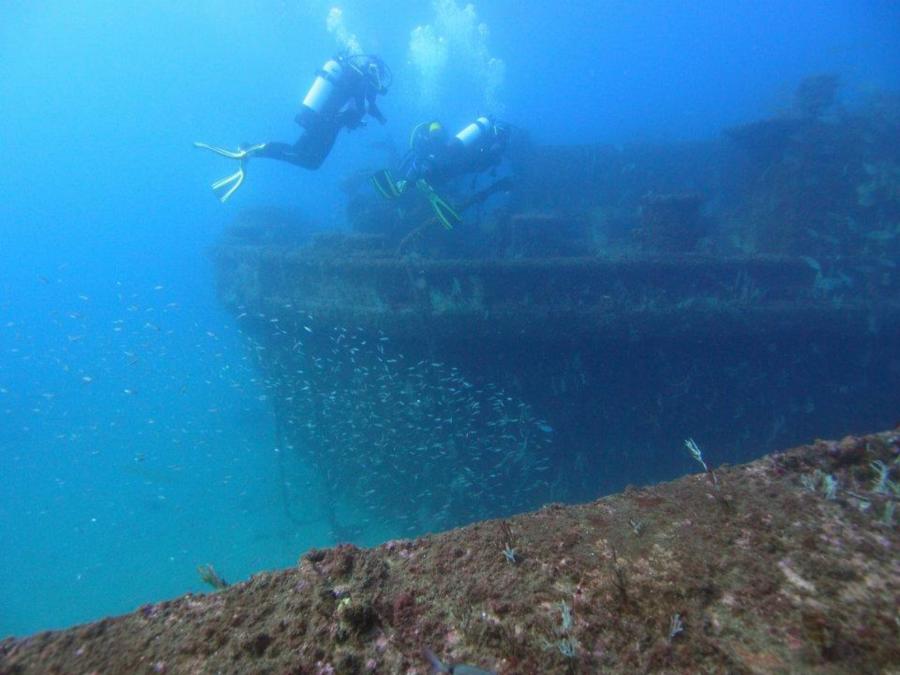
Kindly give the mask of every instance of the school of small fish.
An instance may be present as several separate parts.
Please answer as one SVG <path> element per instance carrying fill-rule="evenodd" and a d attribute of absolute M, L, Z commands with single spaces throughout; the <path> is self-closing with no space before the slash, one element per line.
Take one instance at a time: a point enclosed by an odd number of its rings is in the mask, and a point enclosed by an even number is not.
<path fill-rule="evenodd" d="M 552 427 L 534 415 L 529 406 L 491 383 L 475 383 L 449 363 L 403 356 L 384 333 L 358 327 L 320 326 L 306 312 L 292 312 L 286 317 L 255 316 L 252 341 L 264 369 L 284 444 L 313 465 L 326 484 L 329 499 L 346 501 L 373 519 L 404 522 L 407 532 L 422 532 L 538 507 L 550 490 Z"/>

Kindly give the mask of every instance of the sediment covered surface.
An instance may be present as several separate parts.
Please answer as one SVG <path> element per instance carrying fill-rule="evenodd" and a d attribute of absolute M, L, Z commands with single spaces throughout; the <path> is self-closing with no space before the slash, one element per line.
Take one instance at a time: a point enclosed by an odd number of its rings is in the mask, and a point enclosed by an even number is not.
<path fill-rule="evenodd" d="M 490 521 L 415 540 L 392 541 L 368 551 L 347 545 L 304 553 L 296 568 L 261 574 L 217 593 L 194 595 L 142 607 L 131 614 L 69 629 L 0 642 L 0 673 L 191 673 L 195 672 L 286 673 L 426 673 L 432 670 L 422 651 L 429 648 L 445 663 L 504 673 L 591 672 L 879 672 L 900 664 L 900 560 L 897 555 L 900 536 L 893 511 L 898 500 L 900 429 L 880 434 L 815 443 L 768 456 L 746 465 L 720 468 L 651 487 L 633 489 L 580 506 L 548 505 L 539 511 L 502 521 Z"/>

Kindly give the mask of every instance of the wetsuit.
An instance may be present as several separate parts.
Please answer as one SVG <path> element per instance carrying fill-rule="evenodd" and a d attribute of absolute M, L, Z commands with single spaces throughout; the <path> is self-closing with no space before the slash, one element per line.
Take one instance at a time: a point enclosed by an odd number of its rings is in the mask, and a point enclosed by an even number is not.
<path fill-rule="evenodd" d="M 277 142 L 266 143 L 254 156 L 279 160 L 313 170 L 318 169 L 330 152 L 342 128 L 355 129 L 362 125 L 365 115 L 372 116 L 384 125 L 386 120 L 376 105 L 376 97 L 380 92 L 377 85 L 367 73 L 369 61 L 364 61 L 361 66 L 351 65 L 347 59 L 335 58 L 343 66 L 340 77 L 334 82 L 334 102 L 328 107 L 335 112 L 318 112 L 304 105 L 294 119 L 301 128 L 300 136 L 293 145 Z"/>
<path fill-rule="evenodd" d="M 490 132 L 482 143 L 467 147 L 456 135 L 447 140 L 435 140 L 426 133 L 417 134 L 413 141 L 413 146 L 401 166 L 400 173 L 404 179 L 412 183 L 421 178 L 432 184 L 440 184 L 458 176 L 470 173 L 479 173 L 499 164 L 507 147 L 509 136 L 508 129 L 502 125 L 492 124 Z"/>

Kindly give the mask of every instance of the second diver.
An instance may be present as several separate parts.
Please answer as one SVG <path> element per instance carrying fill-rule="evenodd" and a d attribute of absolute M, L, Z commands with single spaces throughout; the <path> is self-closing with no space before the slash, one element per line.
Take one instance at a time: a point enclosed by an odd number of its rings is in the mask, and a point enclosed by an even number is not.
<path fill-rule="evenodd" d="M 422 123 L 413 130 L 410 140 L 410 149 L 398 169 L 399 180 L 387 169 L 377 172 L 370 180 L 381 195 L 389 199 L 397 198 L 412 185 L 426 196 L 439 220 L 448 230 L 461 221 L 460 214 L 435 191 L 435 184 L 439 187 L 454 178 L 469 173 L 479 173 L 494 167 L 500 163 L 509 143 L 510 129 L 508 125 L 496 121 L 484 115 L 465 127 L 454 136 L 449 137 L 443 125 L 438 122 Z"/>

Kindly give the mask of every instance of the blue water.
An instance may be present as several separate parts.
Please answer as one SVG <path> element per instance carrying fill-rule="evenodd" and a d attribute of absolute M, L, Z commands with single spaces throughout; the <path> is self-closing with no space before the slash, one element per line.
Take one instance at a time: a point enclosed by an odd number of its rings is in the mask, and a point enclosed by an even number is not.
<path fill-rule="evenodd" d="M 511 2 L 482 0 L 471 10 L 453 1 L 346 1 L 335 14 L 332 3 L 315 1 L 87 3 L 6 1 L 0 9 L 0 139 L 4 157 L 0 188 L 0 636 L 66 626 L 202 587 L 195 566 L 211 561 L 228 580 L 292 563 L 305 548 L 334 543 L 316 504 L 316 475 L 277 447 L 268 395 L 235 322 L 217 303 L 207 250 L 239 209 L 264 204 L 296 209 L 316 228 L 344 227 L 344 196 L 337 183 L 355 170 L 379 166 L 379 142 L 404 143 L 410 126 L 436 116 L 455 129 L 482 112 L 498 113 L 544 143 L 700 139 L 787 108 L 798 81 L 811 74 L 833 71 L 841 77 L 846 101 L 900 85 L 900 6 L 893 2 Z M 390 122 L 343 135 L 322 170 L 313 173 L 272 162 L 251 162 L 247 182 L 226 206 L 216 200 L 208 184 L 232 170 L 226 162 L 191 148 L 196 139 L 235 148 L 241 141 L 294 140 L 296 108 L 316 69 L 349 38 L 382 55 L 394 70 L 395 84 L 381 106 Z M 308 490 L 307 519 L 289 518 L 279 497 L 285 471 L 295 494 Z M 372 529 L 370 539 L 397 533 Z"/>

